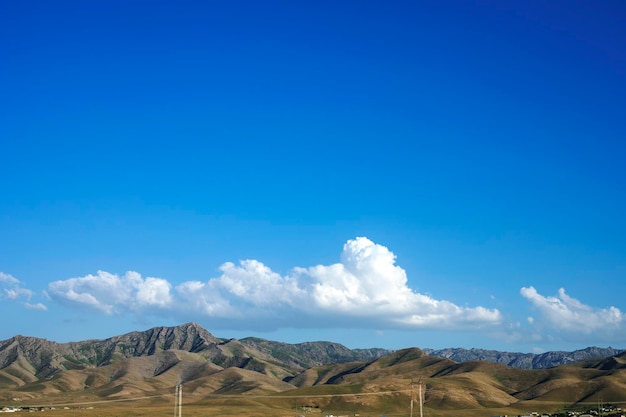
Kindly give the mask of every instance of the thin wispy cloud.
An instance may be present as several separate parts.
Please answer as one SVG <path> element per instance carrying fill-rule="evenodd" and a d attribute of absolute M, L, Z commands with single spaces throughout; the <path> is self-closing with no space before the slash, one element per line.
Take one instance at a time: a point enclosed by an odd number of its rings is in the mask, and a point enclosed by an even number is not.
<path fill-rule="evenodd" d="M 24 303 L 24 306 L 28 309 L 35 310 L 46 311 L 49 309 L 44 304 L 40 303 L 30 304 L 32 303 Z"/>
<path fill-rule="evenodd" d="M 1 272 L 0 273 L 0 284 L 4 286 L 15 286 L 19 285 L 19 280 L 12 276 L 12 275 Z"/>
<path fill-rule="evenodd" d="M 24 306 L 28 307 L 31 305 L 27 302 L 33 297 L 33 291 L 24 287 L 22 283 L 16 278 L 9 274 L 0 271 L 0 300 L 6 300 L 24 303 Z M 39 309 L 47 309 L 42 303 Z"/>
<path fill-rule="evenodd" d="M 464 307 L 413 291 L 408 285 L 406 271 L 396 264 L 396 256 L 387 248 L 364 237 L 346 241 L 337 264 L 295 268 L 284 276 L 275 272 L 258 260 L 242 260 L 238 264 L 227 262 L 220 266 L 221 275 L 205 281 L 188 281 L 174 287 L 165 279 L 152 277 L 142 278 L 138 272 L 128 272 L 122 276 L 102 271 L 95 274 L 50 283 L 47 292 L 52 299 L 62 304 L 87 308 L 111 315 L 133 312 L 139 314 L 146 312 L 186 318 L 214 318 L 216 323 L 227 323 L 231 327 L 245 328 L 253 325 L 269 329 L 285 326 L 335 326 L 341 324 L 362 327 L 372 326 L 402 329 L 465 329 L 499 325 L 503 319 L 499 310 L 482 307 Z"/>

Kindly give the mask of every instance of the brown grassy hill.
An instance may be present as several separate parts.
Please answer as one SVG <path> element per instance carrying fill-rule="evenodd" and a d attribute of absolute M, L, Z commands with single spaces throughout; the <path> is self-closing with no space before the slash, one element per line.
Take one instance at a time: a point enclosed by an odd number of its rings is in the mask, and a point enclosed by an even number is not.
<path fill-rule="evenodd" d="M 162 351 L 150 356 L 131 358 L 101 367 L 60 372 L 47 379 L 35 381 L 8 389 L 1 390 L 0 399 L 6 401 L 17 398 L 24 402 L 33 401 L 37 402 L 44 398 L 48 401 L 52 400 L 56 403 L 83 401 L 110 400 L 149 396 L 169 395 L 175 385 L 184 384 L 187 393 L 202 398 L 212 395 L 227 394 L 231 395 L 252 394 L 267 394 L 293 389 L 293 386 L 272 375 L 266 375 L 258 371 L 234 367 L 222 368 L 208 361 L 199 354 L 182 351 Z"/>
<path fill-rule="evenodd" d="M 362 393 L 387 392 L 386 395 L 368 399 L 368 404 L 373 407 L 382 407 L 395 397 L 401 410 L 403 404 L 411 403 L 408 399 L 412 393 L 415 398 L 419 384 L 423 390 L 424 406 L 430 409 L 445 410 L 501 409 L 528 402 L 540 403 L 550 410 L 561 406 L 602 400 L 606 402 L 620 402 L 626 399 L 626 376 L 624 370 L 625 359 L 621 357 L 557 367 L 545 370 L 523 370 L 499 364 L 478 361 L 459 364 L 447 359 L 435 358 L 423 354 L 417 349 L 406 349 L 368 363 L 354 363 L 335 367 L 327 366 L 310 368 L 291 381 L 301 388 L 323 386 L 327 389 L 331 385 L 357 387 L 352 391 Z"/>

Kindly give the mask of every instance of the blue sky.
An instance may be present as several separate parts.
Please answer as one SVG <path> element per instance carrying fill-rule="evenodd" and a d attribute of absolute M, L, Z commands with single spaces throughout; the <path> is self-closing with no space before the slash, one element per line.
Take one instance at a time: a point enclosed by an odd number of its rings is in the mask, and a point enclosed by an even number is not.
<path fill-rule="evenodd" d="M 126 332 L 195 321 L 218 337 L 257 336 L 291 343 L 329 339 L 350 347 L 423 348 L 466 347 L 531 352 L 602 346 L 626 348 L 626 169 L 623 161 L 626 149 L 626 5 L 620 1 L 500 1 L 387 2 L 33 1 L 0 3 L 0 314 L 0 341 L 19 334 L 63 342 L 115 336 Z"/>

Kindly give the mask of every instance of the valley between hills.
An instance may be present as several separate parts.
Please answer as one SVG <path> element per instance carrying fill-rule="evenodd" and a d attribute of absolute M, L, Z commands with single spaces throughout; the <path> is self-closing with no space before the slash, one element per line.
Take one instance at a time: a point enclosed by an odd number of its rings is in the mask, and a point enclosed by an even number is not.
<path fill-rule="evenodd" d="M 574 352 L 549 353 L 543 356 L 472 350 L 433 351 L 410 348 L 394 351 L 382 349 L 351 349 L 332 342 L 310 342 L 293 345 L 256 338 L 218 339 L 195 322 L 173 327 L 158 327 L 101 340 L 61 343 L 31 337 L 17 336 L 0 342 L 0 406 L 12 410 L 45 410 L 47 416 L 142 416 L 173 415 L 175 386 L 181 384 L 184 416 L 327 416 L 462 416 L 522 415 L 535 411 L 539 413 L 564 413 L 570 410 L 596 409 L 600 403 L 620 408 L 626 401 L 626 353 L 620 350 L 595 348 Z M 468 360 L 453 360 L 456 354 Z"/>

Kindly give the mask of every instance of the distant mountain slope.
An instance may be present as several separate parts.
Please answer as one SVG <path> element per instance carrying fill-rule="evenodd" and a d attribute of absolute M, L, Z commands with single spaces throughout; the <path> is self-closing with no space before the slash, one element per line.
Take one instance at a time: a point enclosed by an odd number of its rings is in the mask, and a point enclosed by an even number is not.
<path fill-rule="evenodd" d="M 625 351 L 622 349 L 589 347 L 584 349 L 578 350 L 572 352 L 558 351 L 546 352 L 541 354 L 521 353 L 504 352 L 492 350 L 455 348 L 450 348 L 438 350 L 428 349 L 423 350 L 429 355 L 447 358 L 457 362 L 480 361 L 484 361 L 502 364 L 522 369 L 544 369 L 556 366 L 573 363 L 589 359 L 612 357 Z"/>
<path fill-rule="evenodd" d="M 241 339 L 241 343 L 266 353 L 282 361 L 289 362 L 298 367 L 307 368 L 314 366 L 335 363 L 342 363 L 354 361 L 369 361 L 386 355 L 392 353 L 392 350 L 378 348 L 366 349 L 350 349 L 338 343 L 326 342 L 307 342 L 296 344 L 290 344 L 271 341 L 259 338 L 250 337 Z"/>

